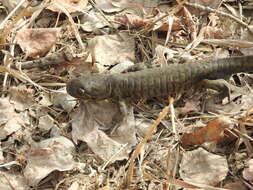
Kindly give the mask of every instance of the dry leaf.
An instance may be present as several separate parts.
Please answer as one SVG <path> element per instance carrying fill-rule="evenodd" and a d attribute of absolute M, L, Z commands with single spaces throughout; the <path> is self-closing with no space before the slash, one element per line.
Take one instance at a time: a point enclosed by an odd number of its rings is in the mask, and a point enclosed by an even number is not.
<path fill-rule="evenodd" d="M 6 171 L 0 171 L 0 181 L 1 181 L 0 185 L 0 189 L 3 190 L 26 190 L 30 189 L 28 185 L 26 183 L 25 179 L 22 175 L 12 172 L 14 171 L 10 172 Z"/>
<path fill-rule="evenodd" d="M 105 12 L 108 13 L 118 12 L 123 10 L 127 4 L 129 2 L 126 0 L 96 0 L 96 3 L 98 7 L 99 8 Z"/>
<path fill-rule="evenodd" d="M 80 16 L 80 21 L 81 27 L 84 31 L 91 32 L 97 32 L 102 31 L 98 29 L 100 29 L 110 25 L 107 20 L 112 21 L 114 21 L 115 17 L 115 15 L 103 15 L 107 18 L 106 19 L 99 13 L 93 10 L 92 10 L 88 13 L 90 14 L 85 14 Z M 115 23 L 113 23 L 114 28 L 118 28 L 119 24 Z"/>
<path fill-rule="evenodd" d="M 65 111 L 69 112 L 75 107 L 77 103 L 75 98 L 74 98 L 68 94 L 67 95 L 66 88 L 65 86 L 64 88 L 58 89 L 57 92 L 53 92 L 51 93 L 51 97 L 53 104 L 53 105 L 62 107 Z"/>
<path fill-rule="evenodd" d="M 197 34 L 196 24 L 194 23 L 193 18 L 191 14 L 187 8 L 185 7 L 183 7 L 179 14 L 180 16 L 181 14 L 184 18 L 185 23 L 186 27 L 191 35 L 191 39 L 195 40 L 194 39 L 196 38 Z"/>
<path fill-rule="evenodd" d="M 139 16 L 131 14 L 127 14 L 127 13 L 125 14 L 119 15 L 114 19 L 116 20 L 122 24 L 126 26 L 135 27 L 133 28 L 138 27 L 136 28 L 141 27 L 147 24 L 149 20 L 150 19 L 144 19 Z"/>
<path fill-rule="evenodd" d="M 187 101 L 184 106 L 185 107 L 178 108 L 178 110 L 180 114 L 185 115 L 191 112 L 198 112 L 199 110 L 199 102 L 195 102 L 194 100 L 189 100 L 191 101 Z"/>
<path fill-rule="evenodd" d="M 34 90 L 30 89 L 28 89 L 22 86 L 23 87 L 12 87 L 9 89 L 10 97 L 10 102 L 12 102 L 15 107 L 16 110 L 19 111 L 24 111 L 24 110 L 29 108 L 33 105 L 35 101 L 34 100 Z"/>
<path fill-rule="evenodd" d="M 42 129 L 40 130 L 49 131 L 52 127 L 56 126 L 54 123 L 54 119 L 49 115 L 45 115 L 39 118 L 39 120 L 38 128 Z"/>
<path fill-rule="evenodd" d="M 58 5 L 62 6 L 70 13 L 81 12 L 79 11 L 84 10 L 87 5 L 88 1 L 89 0 L 52 0 L 51 3 L 51 5 L 46 8 L 52 11 L 61 13 L 63 11 L 61 10 L 60 10 Z"/>
<path fill-rule="evenodd" d="M 78 182 L 76 181 L 74 181 L 68 189 L 69 190 L 80 190 L 80 186 Z"/>
<path fill-rule="evenodd" d="M 119 73 L 123 72 L 135 65 L 133 62 L 129 61 L 126 61 L 122 62 L 116 65 L 110 69 L 110 73 Z"/>
<path fill-rule="evenodd" d="M 0 101 L 0 123 L 1 127 L 0 134 L 0 139 L 4 139 L 9 135 L 10 135 L 18 130 L 20 130 L 23 125 L 24 127 L 24 122 L 20 114 L 18 114 L 15 110 L 15 104 L 11 104 L 9 100 L 9 98 L 1 98 Z"/>
<path fill-rule="evenodd" d="M 124 25 L 136 28 L 145 26 L 150 24 L 154 22 L 155 23 L 152 29 L 153 30 L 164 31 L 168 31 L 169 25 L 167 24 L 171 23 L 167 21 L 171 18 L 168 16 L 162 19 L 157 22 L 155 21 L 157 20 L 165 15 L 166 14 L 159 11 L 157 11 L 157 15 L 151 18 L 143 18 L 139 16 L 132 14 L 123 14 L 116 17 L 116 20 L 122 24 L 123 25 Z M 180 23 L 180 21 L 177 17 L 173 17 L 172 31 L 176 31 L 182 29 L 182 27 Z"/>
<path fill-rule="evenodd" d="M 171 29 L 171 31 L 177 31 L 182 29 L 183 28 L 180 22 L 180 19 L 177 17 L 169 15 L 165 17 L 164 17 L 167 13 L 162 12 L 158 9 L 155 9 L 156 13 L 154 18 L 151 19 L 153 20 L 149 20 L 149 24 L 152 23 L 154 23 L 154 25 L 152 29 L 154 31 L 160 31 L 167 32 L 170 27 Z M 173 21 L 174 22 L 169 21 L 171 20 L 171 16 Z M 168 25 L 171 24 L 172 24 L 172 26 Z"/>
<path fill-rule="evenodd" d="M 86 102 L 81 104 L 76 112 L 71 116 L 72 120 L 72 134 L 73 140 L 76 144 L 77 140 L 85 141 L 95 154 L 105 161 L 109 160 L 112 162 L 116 160 L 120 160 L 128 158 L 128 154 L 132 149 L 132 145 L 136 144 L 135 129 L 135 125 L 133 113 L 133 108 L 128 105 L 123 103 L 123 106 L 125 106 L 125 114 L 120 110 L 120 106 L 119 104 L 107 101 L 101 101 L 99 102 Z M 109 131 L 106 133 L 103 131 Z"/>
<path fill-rule="evenodd" d="M 225 117 L 221 117 L 208 123 L 208 125 L 197 131 L 192 133 L 184 133 L 181 139 L 182 145 L 183 147 L 187 147 L 197 145 L 204 144 L 202 143 L 220 140 L 224 135 L 224 130 L 232 125 L 232 123 L 229 118 Z"/>
<path fill-rule="evenodd" d="M 23 29 L 18 32 L 15 38 L 15 39 L 20 46 L 22 50 L 26 53 L 27 56 L 31 57 L 40 56 L 44 56 L 52 47 L 55 44 L 60 32 L 60 28 L 39 28 L 35 29 Z"/>
<path fill-rule="evenodd" d="M 42 179 L 55 170 L 61 171 L 65 171 L 70 170 L 74 168 L 76 163 L 73 158 L 72 153 L 74 150 L 74 144 L 69 139 L 60 136 L 55 138 L 47 139 L 36 144 L 29 153 L 27 157 L 27 165 L 24 171 L 24 175 L 29 185 L 33 186 L 37 185 L 40 181 Z"/>
<path fill-rule="evenodd" d="M 135 59 L 134 53 L 135 47 L 134 49 L 135 45 L 134 38 L 125 33 L 119 33 L 119 35 L 124 39 L 122 39 L 117 35 L 109 35 L 97 36 L 90 40 L 89 43 L 89 49 L 95 57 L 96 61 L 101 64 L 106 66 L 113 65 L 126 61 L 134 61 Z"/>
<path fill-rule="evenodd" d="M 147 133 L 150 127 L 150 125 L 151 127 L 154 121 L 152 120 L 140 118 L 136 118 L 135 121 L 136 125 L 136 129 L 139 136 L 144 137 L 145 137 L 145 136 Z"/>
<path fill-rule="evenodd" d="M 224 39 L 224 35 L 223 35 L 224 33 L 221 28 L 209 26 L 202 27 L 204 28 L 204 33 L 205 39 L 211 38 L 212 39 Z"/>
<path fill-rule="evenodd" d="M 252 32 L 248 31 L 249 30 L 244 30 L 244 32 L 242 34 L 242 40 L 246 42 L 252 42 L 250 43 L 253 44 L 253 36 Z M 252 45 L 250 46 L 252 47 L 249 47 L 241 49 L 242 52 L 246 55 L 252 55 L 253 47 Z M 250 25 L 249 28 L 252 29 L 253 29 L 253 25 Z"/>
<path fill-rule="evenodd" d="M 229 170 L 228 171 L 228 166 L 226 158 L 218 155 L 214 154 L 208 152 L 202 148 L 198 148 L 198 149 L 192 151 L 188 151 L 183 154 L 182 160 L 180 164 L 180 176 L 184 181 L 188 182 L 197 183 L 215 186 L 223 180 L 224 180 Z"/>
<path fill-rule="evenodd" d="M 248 168 L 245 168 L 243 172 L 243 177 L 247 180 L 252 182 L 253 180 L 253 159 L 251 159 L 247 162 Z"/>

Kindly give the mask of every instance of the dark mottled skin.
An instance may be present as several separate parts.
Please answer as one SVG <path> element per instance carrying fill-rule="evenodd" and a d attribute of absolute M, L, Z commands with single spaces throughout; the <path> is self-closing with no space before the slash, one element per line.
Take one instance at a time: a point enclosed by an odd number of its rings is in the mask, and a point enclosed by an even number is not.
<path fill-rule="evenodd" d="M 197 61 L 193 63 L 174 65 L 170 65 L 165 68 L 156 68 L 127 73 L 111 74 L 89 74 L 76 79 L 70 80 L 67 85 L 67 92 L 74 97 L 83 99 L 100 100 L 110 98 L 117 99 L 121 99 L 129 97 L 134 98 L 148 98 L 175 94 L 182 89 L 186 90 L 202 81 L 204 79 L 210 79 L 210 80 L 227 78 L 235 73 L 242 72 L 248 72 L 253 71 L 253 56 L 242 56 L 240 57 L 234 57 L 214 60 L 212 59 Z"/>

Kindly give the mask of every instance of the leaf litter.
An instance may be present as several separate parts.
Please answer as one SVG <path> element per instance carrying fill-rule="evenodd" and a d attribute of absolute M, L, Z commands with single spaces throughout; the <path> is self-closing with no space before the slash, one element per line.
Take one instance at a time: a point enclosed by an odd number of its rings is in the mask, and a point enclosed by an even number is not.
<path fill-rule="evenodd" d="M 133 1 L 123 0 L 89 1 L 85 0 L 77 1 L 70 0 L 58 1 L 11 1 L 5 0 L 0 3 L 1 24 L 0 51 L 1 63 L 0 70 L 2 83 L 0 105 L 1 142 L 0 147 L 1 189 L 29 189 L 33 188 L 50 189 L 169 189 L 181 187 L 185 189 L 252 189 L 252 101 L 252 74 L 237 74 L 230 78 L 228 82 L 239 87 L 231 90 L 230 101 L 211 90 L 200 90 L 194 93 L 190 90 L 184 94 L 177 94 L 174 101 L 160 98 L 139 101 L 127 100 L 118 102 L 107 100 L 99 102 L 76 100 L 66 93 L 65 84 L 72 77 L 92 73 L 114 73 L 125 72 L 129 68 L 150 60 L 154 61 L 153 67 L 166 67 L 167 63 L 174 64 L 205 59 L 210 57 L 219 58 L 234 55 L 250 55 L 252 47 L 252 8 L 250 2 L 201 0 L 195 1 Z"/>

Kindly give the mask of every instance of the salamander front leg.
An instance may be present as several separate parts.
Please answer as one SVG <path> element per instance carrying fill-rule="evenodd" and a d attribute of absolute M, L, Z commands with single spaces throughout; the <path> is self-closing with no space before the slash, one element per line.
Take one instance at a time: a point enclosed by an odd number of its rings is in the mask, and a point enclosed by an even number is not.
<path fill-rule="evenodd" d="M 200 82 L 200 85 L 204 87 L 204 88 L 216 90 L 216 91 L 220 92 L 221 99 L 222 98 L 228 97 L 229 103 L 231 100 L 231 91 L 241 92 L 242 90 L 242 89 L 229 83 L 225 80 L 223 79 L 211 80 L 205 79 Z"/>
<path fill-rule="evenodd" d="M 118 119 L 118 124 L 117 122 L 111 130 L 110 129 L 110 134 L 113 135 L 118 128 L 123 124 L 121 123 L 126 123 L 126 120 L 129 119 L 129 114 L 133 114 L 133 107 L 131 106 L 129 101 L 121 100 L 120 100 L 116 103 L 118 104 L 121 117 L 119 121 Z"/>

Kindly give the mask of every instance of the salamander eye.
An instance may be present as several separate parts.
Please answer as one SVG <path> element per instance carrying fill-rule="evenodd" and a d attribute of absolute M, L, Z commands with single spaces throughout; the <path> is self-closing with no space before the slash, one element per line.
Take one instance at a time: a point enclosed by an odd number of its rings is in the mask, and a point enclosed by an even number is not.
<path fill-rule="evenodd" d="M 84 88 L 78 88 L 77 90 L 79 95 L 82 96 L 83 96 L 87 93 L 86 92 Z"/>

